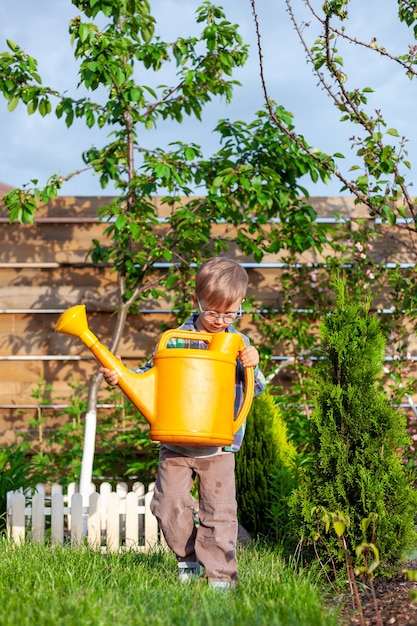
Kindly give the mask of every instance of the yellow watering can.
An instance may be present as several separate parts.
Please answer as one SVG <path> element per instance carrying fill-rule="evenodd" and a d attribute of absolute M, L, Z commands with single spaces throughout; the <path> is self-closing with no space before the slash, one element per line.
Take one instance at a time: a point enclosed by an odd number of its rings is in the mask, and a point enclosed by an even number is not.
<path fill-rule="evenodd" d="M 233 442 L 234 435 L 246 419 L 254 395 L 254 368 L 245 368 L 245 397 L 237 418 L 234 420 L 235 373 L 237 353 L 246 346 L 238 333 L 209 333 L 178 330 L 169 330 L 162 334 L 153 357 L 154 366 L 143 373 L 135 373 L 126 368 L 98 339 L 88 328 L 85 305 L 77 305 L 64 312 L 57 322 L 55 331 L 78 337 L 93 353 L 102 366 L 116 371 L 118 375 L 118 385 L 139 410 L 150 424 L 150 438 L 161 443 L 195 446 L 227 446 Z M 208 349 L 167 348 L 168 341 L 174 338 L 193 340 L 202 340 L 208 343 Z"/>

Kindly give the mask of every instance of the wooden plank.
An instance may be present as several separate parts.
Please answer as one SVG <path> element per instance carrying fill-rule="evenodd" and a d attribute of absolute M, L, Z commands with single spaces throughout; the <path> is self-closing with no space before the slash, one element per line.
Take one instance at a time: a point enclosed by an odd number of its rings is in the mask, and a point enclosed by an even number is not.
<path fill-rule="evenodd" d="M 120 502 L 119 495 L 115 492 L 108 493 L 106 512 L 106 541 L 107 551 L 111 553 L 118 553 L 120 546 L 120 525 L 119 502 Z"/>
<path fill-rule="evenodd" d="M 71 507 L 72 499 L 73 495 L 79 492 L 79 488 L 77 484 L 73 482 L 72 482 L 68 484 L 67 491 L 67 504 L 69 508 L 69 512 L 67 516 L 67 527 L 70 532 L 72 529 L 72 522 Z"/>
<path fill-rule="evenodd" d="M 34 542 L 43 543 L 45 538 L 45 498 L 43 493 L 35 493 L 32 498 L 32 539 Z"/>
<path fill-rule="evenodd" d="M 11 265 L 6 267 L 0 266 L 1 281 L 0 286 L 0 300 L 1 308 L 5 308 L 3 300 L 9 297 L 15 296 L 17 291 L 28 287 L 49 288 L 49 295 L 53 297 L 53 292 L 56 287 L 70 287 L 79 288 L 88 287 L 93 291 L 97 289 L 110 289 L 115 290 L 115 276 L 111 267 L 103 267 L 92 265 L 88 265 L 84 267 L 30 267 L 15 267 Z M 45 303 L 45 307 L 40 307 L 39 302 L 32 307 L 32 301 L 22 308 L 26 309 L 33 308 L 60 308 L 53 306 L 53 299 L 49 298 Z M 20 308 L 15 305 L 15 309 Z"/>
<path fill-rule="evenodd" d="M 146 493 L 145 498 L 145 521 L 144 525 L 145 535 L 145 550 L 147 550 L 155 545 L 158 541 L 158 522 L 156 518 L 152 513 L 150 509 L 150 503 L 154 494 L 151 490 Z"/>
<path fill-rule="evenodd" d="M 10 535 L 13 541 L 18 545 L 25 541 L 25 496 L 21 493 L 17 492 L 12 494 L 11 503 L 11 524 Z"/>
<path fill-rule="evenodd" d="M 79 493 L 74 493 L 71 498 L 71 546 L 77 546 L 81 545 L 83 539 L 84 531 L 84 519 L 83 510 L 82 495 Z M 85 525 L 87 528 L 87 522 L 85 518 Z"/>
<path fill-rule="evenodd" d="M 134 482 L 132 486 L 132 491 L 137 494 L 139 502 L 144 502 L 145 488 L 144 484 L 141 482 Z"/>
<path fill-rule="evenodd" d="M 85 263 L 87 253 L 93 246 L 93 238 L 102 241 L 108 241 L 103 234 L 106 225 L 98 224 L 75 225 L 71 224 L 37 224 L 33 225 L 24 225 L 16 224 L 8 225 L 0 224 L 0 231 L 2 235 L 2 244 L 0 250 L 0 262 L 5 263 L 18 262 L 16 263 L 45 262 L 52 261 L 60 263 Z"/>
<path fill-rule="evenodd" d="M 51 497 L 51 545 L 63 545 L 64 541 L 64 503 L 62 491 L 61 492 L 54 490 Z"/>
<path fill-rule="evenodd" d="M 101 544 L 101 507 L 100 494 L 95 492 L 90 494 L 89 499 L 89 510 L 87 532 L 88 544 L 91 549 L 98 550 Z"/>
<path fill-rule="evenodd" d="M 138 492 L 132 491 L 127 493 L 126 498 L 126 508 L 125 531 L 125 546 L 127 551 L 139 549 L 139 525 L 138 502 Z"/>
<path fill-rule="evenodd" d="M 102 529 L 105 534 L 107 531 L 107 509 L 109 496 L 112 491 L 112 487 L 109 482 L 105 481 L 106 482 L 101 483 L 100 487 L 101 503 L 101 511 Z"/>
<path fill-rule="evenodd" d="M 92 247 L 92 240 L 96 239 L 108 245 L 109 241 L 104 234 L 107 224 L 84 223 L 80 224 L 50 223 L 36 223 L 32 225 L 8 224 L 0 224 L 2 236 L 2 245 L 0 251 L 0 263 L 36 263 L 87 264 L 93 265 L 86 255 Z M 403 256 L 410 252 L 410 233 L 406 228 L 375 224 L 372 220 L 368 220 L 369 228 L 381 233 L 385 236 L 375 242 L 372 254 L 376 260 L 389 257 L 394 260 L 397 253 Z M 308 251 L 296 257 L 297 261 L 324 263 L 326 254 L 333 254 L 330 247 L 325 247 L 322 254 Z M 226 239 L 230 236 L 228 223 L 212 224 L 212 236 Z M 288 252 L 284 249 L 274 253 L 266 253 L 262 263 L 285 261 L 288 256 Z M 244 257 L 235 244 L 231 242 L 227 253 L 240 261 L 253 261 L 253 257 Z M 346 235 L 356 225 L 348 223 L 336 227 Z M 168 226 L 161 225 L 154 228 L 158 236 L 163 237 Z M 266 238 L 271 227 L 265 225 L 264 229 Z M 389 246 L 383 245 L 387 238 L 391 241 Z M 233 227 L 234 235 L 239 228 Z M 416 233 L 411 233 L 413 239 Z"/>

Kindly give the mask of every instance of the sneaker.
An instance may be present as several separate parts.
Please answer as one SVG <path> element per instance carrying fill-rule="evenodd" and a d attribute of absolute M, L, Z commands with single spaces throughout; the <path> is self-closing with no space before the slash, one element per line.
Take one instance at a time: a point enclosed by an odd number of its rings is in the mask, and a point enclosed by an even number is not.
<path fill-rule="evenodd" d="M 230 581 L 225 580 L 209 579 L 208 582 L 210 587 L 217 590 L 224 592 L 236 587 L 236 585 L 231 583 Z"/>
<path fill-rule="evenodd" d="M 187 582 L 193 579 L 200 577 L 202 570 L 202 566 L 197 562 L 178 562 L 178 577 L 180 582 Z"/>

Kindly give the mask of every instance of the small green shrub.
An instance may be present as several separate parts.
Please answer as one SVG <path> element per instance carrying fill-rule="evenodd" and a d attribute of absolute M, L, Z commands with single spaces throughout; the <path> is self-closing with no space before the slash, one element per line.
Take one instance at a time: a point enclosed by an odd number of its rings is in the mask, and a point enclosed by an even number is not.
<path fill-rule="evenodd" d="M 416 537 L 414 530 L 417 494 L 412 485 L 412 478 L 402 459 L 402 452 L 408 439 L 404 415 L 393 406 L 382 387 L 383 360 L 385 341 L 377 317 L 369 314 L 369 303 L 356 304 L 349 301 L 344 280 L 336 280 L 338 299 L 336 309 L 324 318 L 321 330 L 323 357 L 315 371 L 316 396 L 312 422 L 313 441 L 311 451 L 316 462 L 304 466 L 299 488 L 291 496 L 291 509 L 294 514 L 295 524 L 307 542 L 314 532 L 318 523 L 311 512 L 322 507 L 331 511 L 342 511 L 350 518 L 350 528 L 346 530 L 347 549 L 351 552 L 362 542 L 361 520 L 368 517 L 371 512 L 378 516 L 374 541 L 378 546 L 382 564 L 387 565 L 399 563 L 415 545 Z M 333 556 L 337 559 L 339 546 L 336 540 L 332 542 L 328 539 Z"/>
<path fill-rule="evenodd" d="M 239 522 L 252 534 L 269 538 L 275 541 L 283 539 L 287 531 L 288 509 L 287 500 L 295 480 L 295 472 L 297 454 L 293 444 L 287 440 L 286 425 L 268 388 L 261 396 L 255 398 L 247 419 L 245 436 L 241 449 L 236 456 L 236 479 Z"/>

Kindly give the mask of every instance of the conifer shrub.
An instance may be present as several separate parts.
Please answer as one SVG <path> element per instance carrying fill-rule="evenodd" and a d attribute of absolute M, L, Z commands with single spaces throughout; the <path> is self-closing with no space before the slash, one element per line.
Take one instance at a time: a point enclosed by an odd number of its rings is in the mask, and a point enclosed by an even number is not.
<path fill-rule="evenodd" d="M 372 513 L 377 514 L 373 542 L 378 548 L 382 564 L 390 567 L 401 562 L 416 544 L 415 523 L 417 497 L 412 485 L 412 478 L 402 460 L 402 451 L 408 440 L 405 417 L 401 411 L 393 406 L 383 388 L 382 381 L 385 342 L 377 316 L 369 313 L 369 303 L 356 304 L 349 301 L 345 280 L 338 278 L 335 282 L 337 293 L 337 308 L 325 317 L 321 326 L 322 357 L 314 371 L 315 395 L 312 419 L 312 462 L 302 468 L 299 487 L 292 493 L 290 506 L 295 526 L 300 528 L 301 537 L 308 543 L 318 527 L 315 512 L 323 507 L 328 511 L 341 511 L 350 518 L 350 525 L 345 534 L 349 549 L 354 555 L 354 550 L 364 539 L 361 522 Z M 330 531 L 326 537 L 321 529 L 323 537 L 334 558 L 340 553 L 336 535 Z M 317 541 L 316 547 L 326 552 L 326 547 Z"/>
<path fill-rule="evenodd" d="M 254 536 L 268 538 L 278 542 L 281 535 L 281 524 L 287 524 L 288 516 L 288 506 L 286 489 L 280 490 L 278 484 L 284 483 L 287 489 L 292 482 L 297 453 L 292 443 L 288 441 L 285 423 L 271 393 L 267 388 L 262 395 L 254 399 L 253 403 L 246 422 L 246 432 L 241 449 L 236 455 L 236 481 L 239 523 Z"/>

